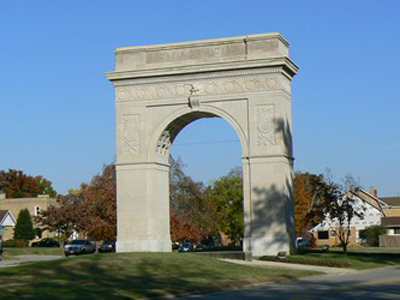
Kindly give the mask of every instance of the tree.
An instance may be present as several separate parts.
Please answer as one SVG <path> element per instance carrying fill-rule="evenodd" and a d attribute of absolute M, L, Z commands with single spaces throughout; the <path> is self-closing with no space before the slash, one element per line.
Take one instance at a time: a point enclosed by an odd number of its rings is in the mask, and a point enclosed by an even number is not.
<path fill-rule="evenodd" d="M 310 229 L 322 221 L 324 217 L 322 211 L 313 206 L 313 202 L 316 192 L 321 190 L 325 188 L 326 184 L 325 184 L 323 175 L 318 175 L 306 172 L 304 173 L 300 172 L 296 172 L 294 179 L 294 187 L 295 209 L 295 228 L 297 236 L 303 236 L 307 234 L 309 229 Z"/>
<path fill-rule="evenodd" d="M 48 180 L 39 175 L 39 176 L 34 177 L 24 174 L 22 170 L 17 170 L 9 169 L 8 172 L 4 171 L 0 171 L 0 189 L 6 193 L 7 198 L 15 198 L 36 197 L 41 194 L 47 194 L 52 197 L 56 197 L 57 192 L 53 189 L 51 181 Z"/>
<path fill-rule="evenodd" d="M 35 232 L 33 226 L 32 220 L 28 209 L 23 209 L 21 210 L 20 210 L 14 230 L 14 239 L 19 240 L 24 240 L 28 241 L 34 239 L 35 236 Z"/>
<path fill-rule="evenodd" d="M 218 222 L 219 230 L 228 235 L 235 245 L 239 245 L 244 233 L 244 222 L 243 199 L 243 187 L 242 172 L 240 168 L 235 168 L 230 171 L 228 175 L 222 177 L 214 182 L 212 186 L 207 189 L 206 196 L 207 201 L 214 204 L 216 208 L 216 215 Z"/>
<path fill-rule="evenodd" d="M 69 194 L 64 196 L 59 196 L 57 200 L 57 205 L 53 205 L 49 206 L 47 210 L 41 211 L 39 216 L 35 217 L 35 221 L 38 226 L 43 230 L 48 230 L 53 232 L 57 232 L 61 249 L 63 249 L 66 240 L 68 240 L 74 231 L 78 231 L 80 229 L 79 224 L 81 224 L 80 219 L 86 215 L 82 204 L 80 200 L 76 195 Z M 64 254 L 64 251 L 61 252 Z"/>
<path fill-rule="evenodd" d="M 38 188 L 38 193 L 39 195 L 44 194 L 46 194 L 50 196 L 51 197 L 55 197 L 57 196 L 57 192 L 53 189 L 52 184 L 52 182 L 44 178 L 44 177 L 40 175 L 35 177 L 35 181 L 37 182 Z"/>
<path fill-rule="evenodd" d="M 187 240 L 198 243 L 210 233 L 216 230 L 216 223 L 213 214 L 214 210 L 211 204 L 205 200 L 204 196 L 205 188 L 203 182 L 196 182 L 189 176 L 183 172 L 184 165 L 180 157 L 176 160 L 170 156 L 170 193 L 171 237 L 174 242 L 181 242 Z"/>
<path fill-rule="evenodd" d="M 172 210 L 171 213 L 171 240 L 177 242 L 190 241 L 196 244 L 200 243 L 209 233 L 207 230 L 203 229 L 191 221 L 191 218 L 189 214 L 180 215 L 176 212 Z"/>
<path fill-rule="evenodd" d="M 387 229 L 385 226 L 379 225 L 373 225 L 368 227 L 364 230 L 364 234 L 366 238 L 366 244 L 371 247 L 375 247 L 379 246 L 379 236 L 387 233 Z"/>
<path fill-rule="evenodd" d="M 81 190 L 78 194 L 82 202 L 82 211 L 85 212 L 85 217 L 80 217 L 80 226 L 87 234 L 89 236 L 97 240 L 116 240 L 116 173 L 114 164 L 109 164 L 104 166 L 102 172 L 94 177 L 89 184 L 81 186 Z"/>
<path fill-rule="evenodd" d="M 351 226 L 351 220 L 356 216 L 363 220 L 365 207 L 364 206 L 358 205 L 357 200 L 347 193 L 346 188 L 329 180 L 324 189 L 317 190 L 315 206 L 324 211 L 325 219 L 333 230 L 332 231 L 339 239 L 344 252 L 347 253 L 347 248 L 350 241 Z M 346 183 L 355 183 L 351 176 L 346 178 Z M 347 184 L 344 186 L 348 187 L 351 186 Z"/>

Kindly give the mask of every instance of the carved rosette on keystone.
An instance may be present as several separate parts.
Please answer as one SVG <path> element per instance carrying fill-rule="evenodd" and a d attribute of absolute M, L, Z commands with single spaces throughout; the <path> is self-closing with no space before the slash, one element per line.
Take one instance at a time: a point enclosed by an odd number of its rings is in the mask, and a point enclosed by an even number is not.
<path fill-rule="evenodd" d="M 169 153 L 175 138 L 188 124 L 202 118 L 223 117 L 237 132 L 242 147 L 244 214 L 244 225 L 243 251 L 257 255 L 275 255 L 281 251 L 290 253 L 295 240 L 293 218 L 294 202 L 293 197 L 292 140 L 291 82 L 298 69 L 289 57 L 289 45 L 279 33 L 271 33 L 200 41 L 121 48 L 116 50 L 116 70 L 107 74 L 108 79 L 113 82 L 116 92 L 117 146 L 116 153 L 117 191 L 117 252 L 152 251 L 171 251 L 169 220 Z"/>

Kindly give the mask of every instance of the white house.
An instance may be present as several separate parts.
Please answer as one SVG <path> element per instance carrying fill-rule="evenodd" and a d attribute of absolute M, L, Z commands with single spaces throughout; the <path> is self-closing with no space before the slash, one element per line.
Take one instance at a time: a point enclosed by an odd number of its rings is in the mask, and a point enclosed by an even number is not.
<path fill-rule="evenodd" d="M 384 211 L 381 205 L 380 200 L 373 202 L 366 201 L 362 195 L 355 191 L 349 191 L 347 195 L 354 200 L 355 210 L 363 213 L 364 218 L 353 217 L 350 224 L 350 233 L 349 246 L 353 246 L 365 242 L 365 238 L 362 232 L 368 227 L 374 225 L 381 225 L 381 218 L 386 216 Z M 336 231 L 339 226 L 338 222 L 334 219 L 333 220 L 326 216 L 324 221 L 313 228 L 310 231 L 315 238 L 317 246 L 327 245 L 331 246 L 340 245 L 340 240 L 336 235 Z"/>

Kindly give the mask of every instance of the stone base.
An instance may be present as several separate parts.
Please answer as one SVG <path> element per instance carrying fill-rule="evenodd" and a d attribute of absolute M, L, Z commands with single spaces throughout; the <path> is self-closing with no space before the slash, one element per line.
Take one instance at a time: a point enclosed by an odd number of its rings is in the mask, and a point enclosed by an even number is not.
<path fill-rule="evenodd" d="M 283 237 L 279 239 L 275 237 L 259 237 L 252 239 L 252 251 L 253 257 L 258 257 L 266 255 L 271 256 L 276 256 L 280 252 L 286 252 L 287 256 L 291 254 L 291 250 L 290 243 L 291 245 L 289 238 L 283 238 Z"/>
<path fill-rule="evenodd" d="M 123 241 L 117 240 L 116 245 L 116 252 L 122 253 L 123 252 L 172 252 L 172 245 L 170 240 L 135 240 Z"/>

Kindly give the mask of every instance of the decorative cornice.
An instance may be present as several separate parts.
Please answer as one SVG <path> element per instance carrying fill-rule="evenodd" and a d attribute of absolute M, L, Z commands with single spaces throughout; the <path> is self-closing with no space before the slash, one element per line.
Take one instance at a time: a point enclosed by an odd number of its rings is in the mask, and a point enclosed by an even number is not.
<path fill-rule="evenodd" d="M 297 73 L 298 67 L 287 57 L 273 57 L 275 58 L 264 59 L 260 59 L 241 61 L 226 62 L 210 64 L 201 64 L 194 66 L 166 67 L 168 68 L 156 68 L 145 70 L 114 72 L 110 72 L 106 73 L 107 78 L 117 86 L 120 81 L 132 80 L 141 80 L 146 79 L 155 80 L 159 77 L 161 78 L 170 77 L 195 76 L 201 74 L 215 74 L 229 72 L 243 72 L 260 69 L 279 69 L 281 73 L 282 73 L 290 79 Z"/>
<path fill-rule="evenodd" d="M 230 71 L 218 72 L 212 72 L 196 74 L 191 74 L 176 76 L 167 76 L 151 78 L 130 79 L 124 80 L 119 80 L 114 82 L 114 86 L 118 87 L 120 86 L 154 84 L 167 83 L 192 81 L 213 79 L 226 78 L 248 76 L 261 75 L 277 73 L 282 73 L 282 68 L 278 67 L 268 68 L 245 70 Z"/>

